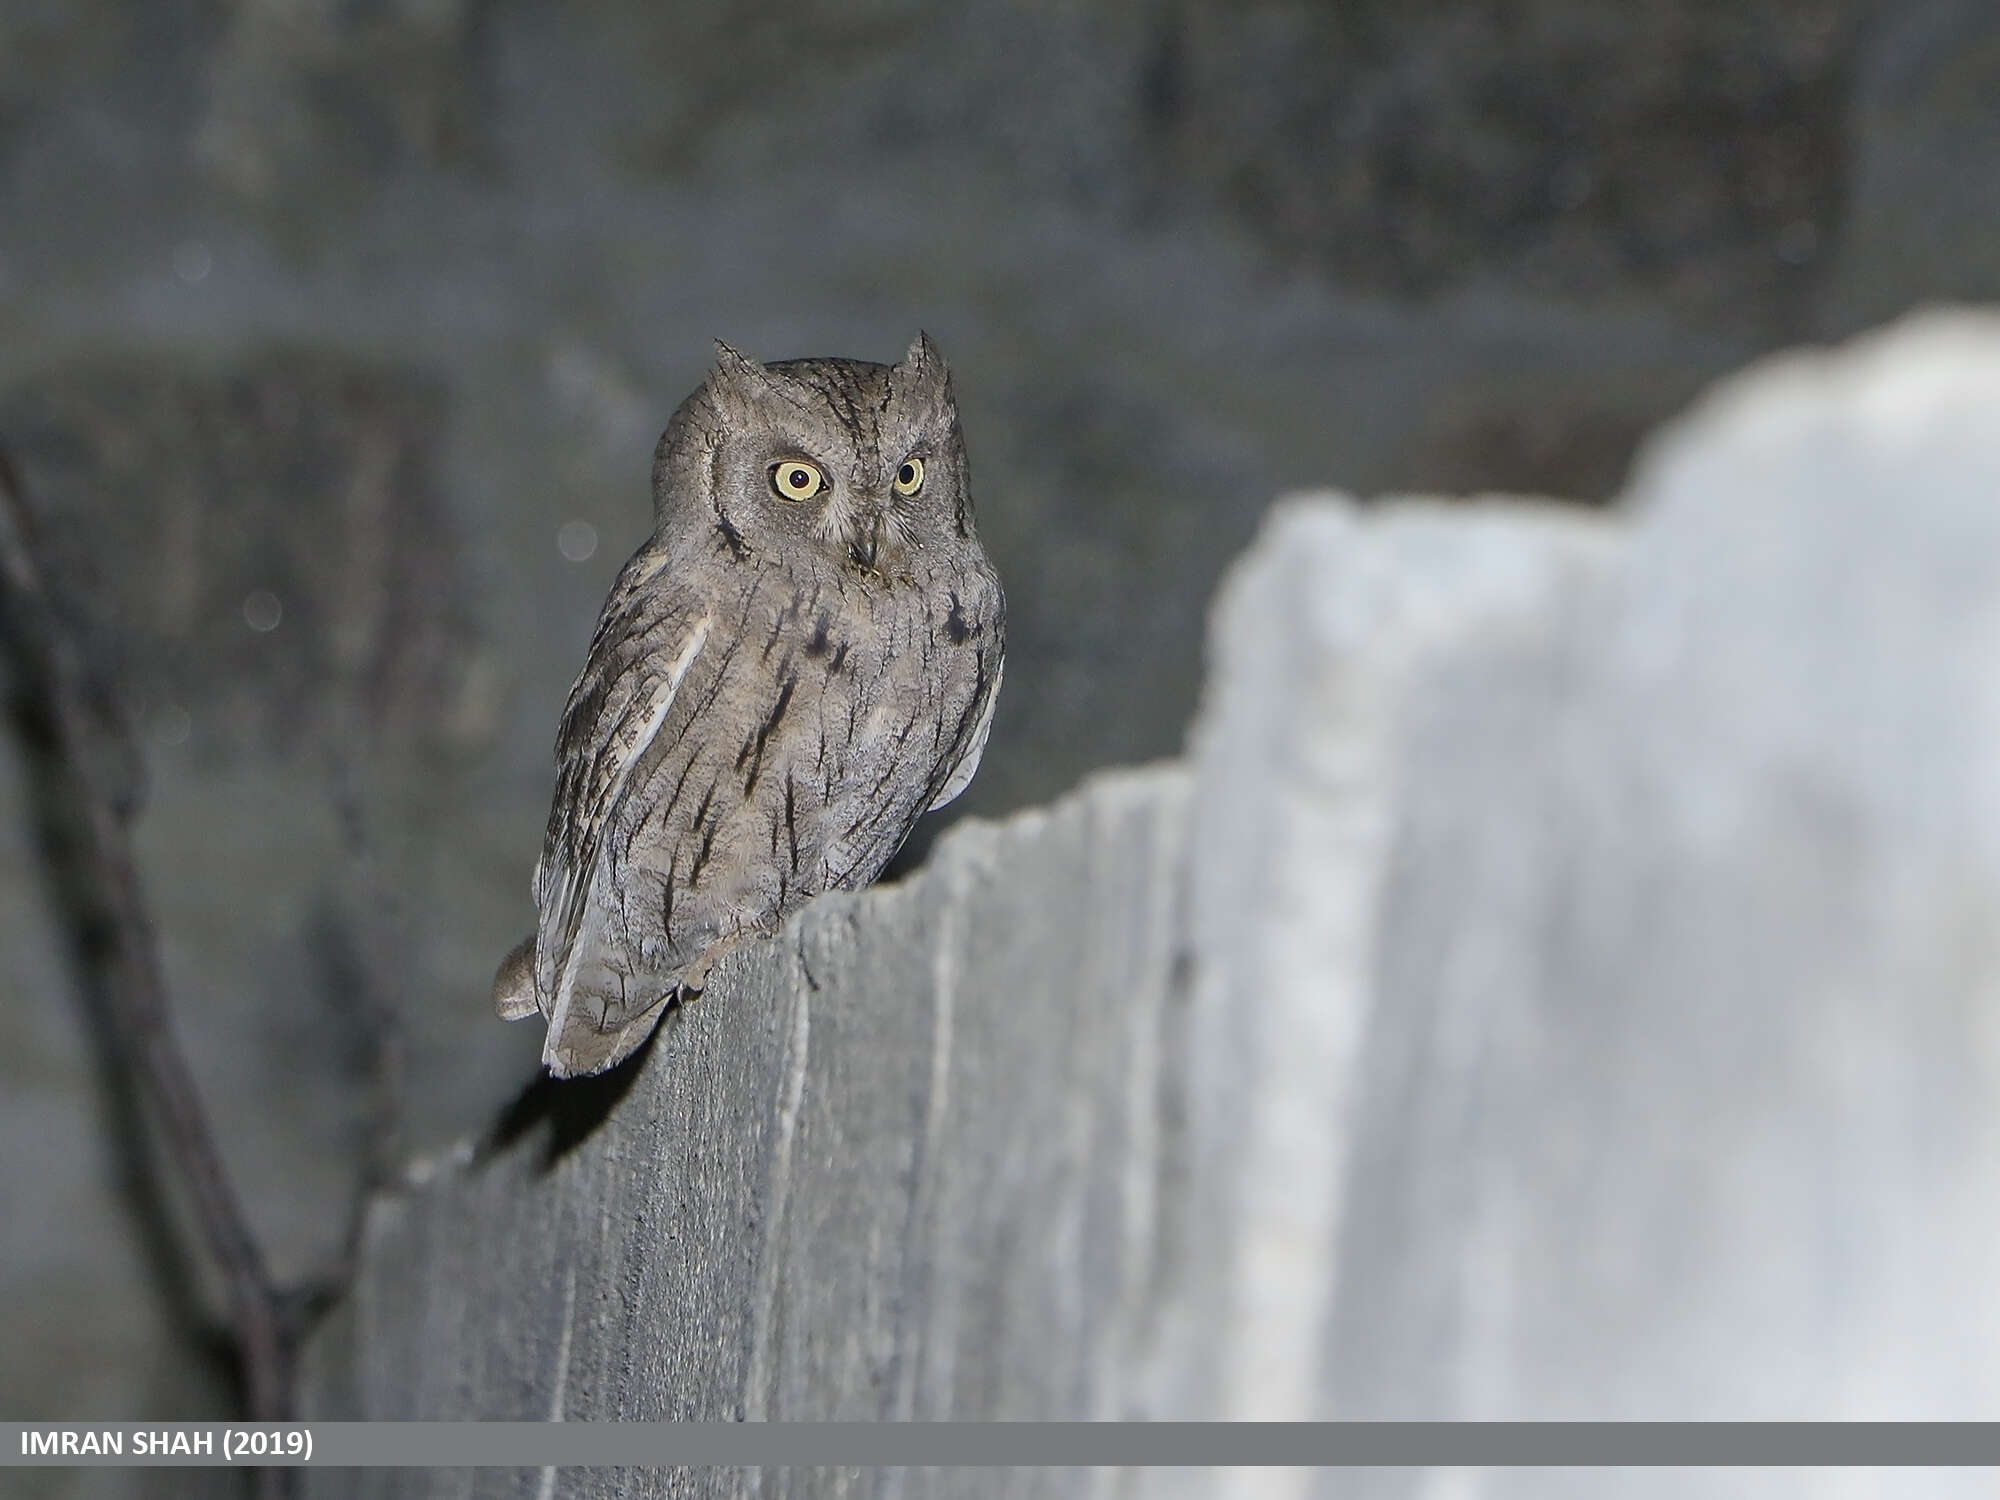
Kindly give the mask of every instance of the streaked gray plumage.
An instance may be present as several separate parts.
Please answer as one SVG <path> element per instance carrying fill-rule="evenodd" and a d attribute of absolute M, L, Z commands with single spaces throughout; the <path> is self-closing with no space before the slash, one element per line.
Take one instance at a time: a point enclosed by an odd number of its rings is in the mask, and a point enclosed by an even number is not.
<path fill-rule="evenodd" d="M 983 750 L 1003 669 L 1004 599 L 975 532 L 962 436 L 944 360 L 921 333 L 896 367 L 830 358 L 761 364 L 721 344 L 716 369 L 672 417 L 654 459 L 655 530 L 618 576 L 561 720 L 556 791 L 534 885 L 539 928 L 504 960 L 493 984 L 497 1009 L 510 1019 L 538 1012 L 549 1021 L 543 1060 L 557 1077 L 610 1068 L 644 1041 L 671 998 L 701 989 L 714 962 L 740 940 L 769 933 L 814 895 L 875 880 L 923 812 L 951 801 L 971 779 Z"/>

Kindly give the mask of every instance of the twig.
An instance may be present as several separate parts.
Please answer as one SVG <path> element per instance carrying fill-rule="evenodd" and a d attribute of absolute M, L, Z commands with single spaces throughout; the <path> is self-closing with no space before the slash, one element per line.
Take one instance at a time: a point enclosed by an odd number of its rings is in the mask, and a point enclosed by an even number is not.
<path fill-rule="evenodd" d="M 91 723 L 84 706 L 86 689 L 80 650 L 53 609 L 37 554 L 34 521 L 10 461 L 0 452 L 0 599 L 22 692 L 42 718 L 54 757 L 73 785 L 83 822 L 80 861 L 102 900 L 112 939 L 105 988 L 109 1012 L 124 1048 L 156 1107 L 169 1154 L 190 1192 L 202 1238 L 222 1275 L 252 1420 L 277 1421 L 290 1417 L 293 1349 L 286 1332 L 282 1303 L 224 1166 L 203 1103 L 174 1031 L 158 946 L 131 848 L 125 815 L 91 773 Z M 267 1470 L 270 1494 L 280 1492 L 279 1470 Z"/>

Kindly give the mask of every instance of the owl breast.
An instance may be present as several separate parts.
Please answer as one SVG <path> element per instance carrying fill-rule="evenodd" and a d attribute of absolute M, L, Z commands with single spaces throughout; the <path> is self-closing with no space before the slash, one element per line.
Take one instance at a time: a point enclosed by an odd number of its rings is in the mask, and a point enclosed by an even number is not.
<path fill-rule="evenodd" d="M 712 948 L 748 936 L 768 933 L 815 894 L 865 885 L 876 877 L 982 735 L 1001 660 L 998 587 L 984 566 L 968 566 L 941 577 L 887 584 L 834 575 L 797 577 L 780 568 L 758 570 L 710 673 L 690 672 L 687 689 L 702 692 L 678 737 L 648 756 L 609 840 L 618 937 L 642 970 L 699 986 Z"/>

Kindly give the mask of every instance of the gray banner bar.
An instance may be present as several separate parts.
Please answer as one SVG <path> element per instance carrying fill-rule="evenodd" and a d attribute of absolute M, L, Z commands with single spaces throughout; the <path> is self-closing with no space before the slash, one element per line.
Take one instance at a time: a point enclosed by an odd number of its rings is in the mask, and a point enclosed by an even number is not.
<path fill-rule="evenodd" d="M 1217 1465 L 1408 1466 L 1959 1466 L 2000 1464 L 2000 1424 L 1908 1423 L 1449 1423 L 1259 1424 L 1237 1423 L 330 1423 L 272 1424 L 207 1423 L 0 1424 L 0 1466 L 128 1466 L 305 1464 L 342 1467 L 743 1466 L 1139 1466 Z"/>

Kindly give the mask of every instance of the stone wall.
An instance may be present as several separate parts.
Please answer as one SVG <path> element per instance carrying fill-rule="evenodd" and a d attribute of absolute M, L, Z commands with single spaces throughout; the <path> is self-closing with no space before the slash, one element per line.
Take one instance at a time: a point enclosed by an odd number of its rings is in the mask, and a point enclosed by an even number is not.
<path fill-rule="evenodd" d="M 1984 1418 L 2000 1399 L 2000 1307 L 1988 1290 L 2000 1233 L 1989 1184 L 2000 1163 L 2000 675 L 2000 317 L 1970 313 L 1922 319 L 1830 355 L 1786 356 L 1724 386 L 1651 446 L 1616 518 L 1512 502 L 1397 502 L 1365 513 L 1334 495 L 1284 501 L 1231 571 L 1213 612 L 1205 701 L 1185 761 L 1097 777 L 1049 808 L 957 828 L 906 882 L 817 902 L 772 943 L 733 957 L 628 1077 L 530 1093 L 494 1138 L 436 1159 L 375 1211 L 359 1286 L 312 1351 L 308 1410 L 325 1418 Z M 1126 1493 L 1170 1484 L 1133 1475 L 814 1475 L 567 1473 L 558 1494 Z M 1741 1476 L 1397 1473 L 1181 1477 L 1202 1492 L 1505 1496 L 1745 1494 Z M 317 1495 L 458 1494 L 448 1477 L 320 1472 Z M 1784 1494 L 1910 1493 L 1909 1482 L 1791 1475 Z M 525 1476 L 488 1476 L 484 1493 L 538 1493 Z"/>

